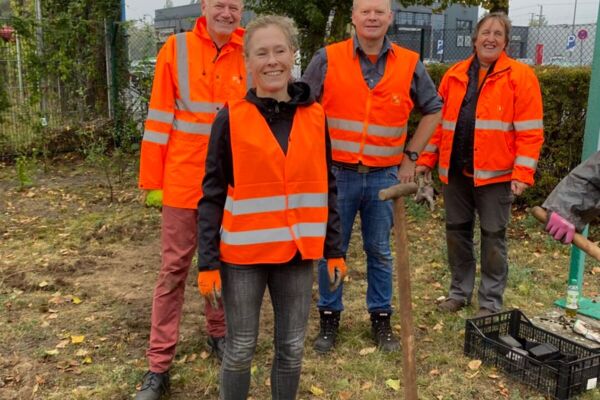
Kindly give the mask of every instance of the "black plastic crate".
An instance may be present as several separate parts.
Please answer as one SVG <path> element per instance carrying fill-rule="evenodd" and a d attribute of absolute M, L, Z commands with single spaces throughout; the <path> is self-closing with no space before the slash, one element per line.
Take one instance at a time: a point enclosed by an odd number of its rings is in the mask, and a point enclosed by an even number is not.
<path fill-rule="evenodd" d="M 466 320 L 464 353 L 469 357 L 479 359 L 488 365 L 492 365 L 515 379 L 536 389 L 545 395 L 560 400 L 565 400 L 583 392 L 600 386 L 600 352 L 586 347 L 573 341 L 535 326 L 519 309 L 512 310 L 484 317 L 470 319 Z M 549 363 L 543 363 L 527 355 L 520 354 L 496 340 L 501 335 L 510 335 L 515 338 L 542 343 L 549 343 L 556 347 L 563 353 L 578 357 L 575 361 L 567 362 L 562 360 Z"/>

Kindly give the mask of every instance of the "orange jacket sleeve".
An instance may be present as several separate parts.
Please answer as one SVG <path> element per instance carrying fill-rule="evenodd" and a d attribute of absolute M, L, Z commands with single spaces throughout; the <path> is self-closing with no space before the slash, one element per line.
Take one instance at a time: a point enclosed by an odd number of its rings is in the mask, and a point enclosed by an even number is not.
<path fill-rule="evenodd" d="M 176 85 L 174 72 L 176 67 L 175 62 L 175 37 L 171 36 L 163 46 L 158 54 L 149 106 L 141 148 L 139 182 L 139 187 L 143 189 L 163 189 L 164 164 L 174 117 Z"/>

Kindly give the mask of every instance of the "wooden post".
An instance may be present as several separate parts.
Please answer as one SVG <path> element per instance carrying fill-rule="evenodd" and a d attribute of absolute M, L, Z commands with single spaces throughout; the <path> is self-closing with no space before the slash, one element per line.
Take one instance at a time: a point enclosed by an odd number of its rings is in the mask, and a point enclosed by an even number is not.
<path fill-rule="evenodd" d="M 416 192 L 418 186 L 414 183 L 396 185 L 390 188 L 380 191 L 379 196 L 381 200 L 394 199 L 394 228 L 396 259 L 396 268 L 398 283 L 398 294 L 401 325 L 401 337 L 403 361 L 403 384 L 405 400 L 418 400 L 416 377 L 416 353 L 414 327 L 412 316 L 412 306 L 407 231 L 405 208 L 403 196 Z"/>

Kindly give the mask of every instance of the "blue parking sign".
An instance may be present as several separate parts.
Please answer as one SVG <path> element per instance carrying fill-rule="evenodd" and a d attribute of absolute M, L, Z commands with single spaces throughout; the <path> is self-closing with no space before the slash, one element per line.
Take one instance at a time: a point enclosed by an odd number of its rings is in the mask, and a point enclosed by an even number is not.
<path fill-rule="evenodd" d="M 572 51 L 575 49 L 576 45 L 576 36 L 573 34 L 569 34 L 567 38 L 566 50 L 571 51 Z"/>

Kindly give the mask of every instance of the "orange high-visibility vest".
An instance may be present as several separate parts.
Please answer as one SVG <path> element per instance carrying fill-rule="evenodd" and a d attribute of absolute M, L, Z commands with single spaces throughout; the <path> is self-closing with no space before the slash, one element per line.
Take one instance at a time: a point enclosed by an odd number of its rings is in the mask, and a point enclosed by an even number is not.
<path fill-rule="evenodd" d="M 541 92 L 537 78 L 532 68 L 510 58 L 503 52 L 496 63 L 493 72 L 488 75 L 481 88 L 476 108 L 473 157 L 475 186 L 517 180 L 530 185 L 534 184 L 534 175 L 543 141 L 543 113 Z M 448 183 L 448 178 L 454 134 L 461 105 L 468 86 L 468 70 L 473 58 L 471 57 L 450 68 L 441 80 L 439 91 L 444 101 L 442 113 L 442 121 L 419 158 L 418 163 L 432 168 L 437 164 L 441 182 Z"/>
<path fill-rule="evenodd" d="M 328 216 L 328 185 L 325 136 L 325 117 L 322 107 L 318 104 L 297 108 L 289 138 L 289 147 L 285 155 L 267 123 L 255 106 L 244 100 L 229 102 L 229 112 L 233 166 L 234 186 L 229 188 L 222 221 L 220 244 L 220 259 L 228 263 L 237 264 L 283 263 L 291 260 L 298 250 L 303 259 L 318 259 L 322 257 Z"/>
<path fill-rule="evenodd" d="M 373 89 L 369 89 L 363 77 L 358 57 L 355 53 L 352 38 L 326 47 L 327 59 L 327 70 L 324 82 L 322 104 L 326 112 L 329 130 L 332 142 L 332 156 L 335 161 L 353 164 L 361 163 L 368 166 L 386 167 L 400 164 L 402 160 L 409 115 L 413 105 L 410 95 L 410 87 L 416 65 L 419 58 L 418 54 L 393 44 L 387 56 L 385 71 L 381 80 Z"/>
<path fill-rule="evenodd" d="M 158 56 L 141 151 L 139 187 L 143 189 L 163 189 L 163 204 L 174 207 L 195 209 L 200 198 L 206 153 L 212 123 L 218 110 L 230 99 L 242 98 L 246 94 L 247 82 L 242 47 L 243 29 L 238 29 L 233 33 L 229 42 L 218 52 L 207 31 L 206 21 L 204 17 L 198 19 L 193 31 L 171 36 L 163 46 Z"/>

